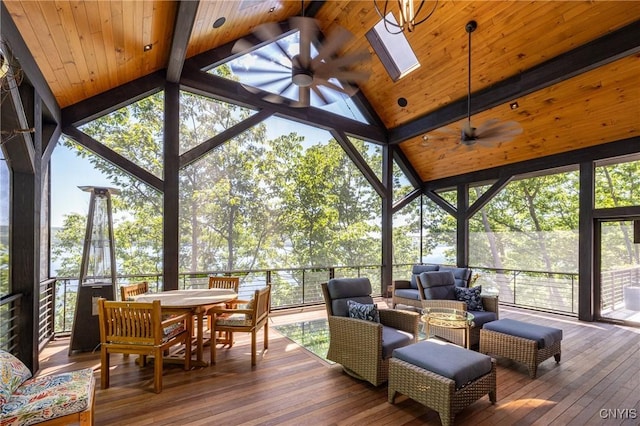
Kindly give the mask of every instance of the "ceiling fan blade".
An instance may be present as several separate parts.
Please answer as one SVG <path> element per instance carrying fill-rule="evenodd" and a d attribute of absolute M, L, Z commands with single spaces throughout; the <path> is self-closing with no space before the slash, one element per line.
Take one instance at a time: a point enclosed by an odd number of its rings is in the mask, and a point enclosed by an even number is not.
<path fill-rule="evenodd" d="M 330 80 L 314 77 L 315 86 L 322 86 L 332 90 L 338 92 L 342 93 L 350 97 L 357 93 L 358 88 L 348 84 L 344 84 L 344 86 L 340 86 L 331 82 Z"/>
<path fill-rule="evenodd" d="M 371 59 L 370 51 L 366 50 L 360 50 L 360 51 L 349 54 L 335 58 L 331 58 L 324 61 L 319 64 L 314 69 L 315 72 L 323 72 L 327 69 L 333 69 L 346 68 L 355 65 L 367 62 Z"/>
<path fill-rule="evenodd" d="M 278 39 L 280 38 L 282 34 L 280 26 L 278 24 L 271 22 L 273 23 L 265 23 L 258 26 L 252 31 L 260 40 L 265 41 L 271 41 L 273 45 L 275 45 L 284 56 L 290 60 L 293 58 L 280 44 Z"/>
<path fill-rule="evenodd" d="M 312 59 L 311 66 L 312 69 L 317 69 L 321 62 L 330 58 L 348 41 L 353 37 L 349 31 L 339 26 L 335 26 L 323 42 L 317 56 Z"/>
<path fill-rule="evenodd" d="M 310 87 L 316 95 L 322 102 L 323 105 L 326 105 L 332 103 L 332 101 L 328 99 L 327 98 L 324 93 L 322 93 L 319 86 L 314 85 Z"/>
<path fill-rule="evenodd" d="M 495 136 L 515 136 L 522 133 L 522 129 L 519 123 L 515 121 L 509 121 L 500 123 L 496 120 L 490 124 L 492 125 L 486 125 L 487 123 L 477 129 L 476 134 L 477 138 L 487 138 Z"/>
<path fill-rule="evenodd" d="M 344 81 L 353 82 L 362 82 L 366 81 L 370 77 L 370 73 L 363 71 L 354 71 L 334 69 L 328 69 L 324 72 L 320 73 L 314 73 L 314 77 L 315 76 L 322 79 L 326 79 L 333 78 Z"/>
<path fill-rule="evenodd" d="M 300 65 L 304 68 L 309 68 L 311 61 L 311 45 L 317 41 L 317 35 L 319 31 L 319 28 L 315 19 L 303 17 L 291 17 L 290 22 L 292 27 L 298 28 L 299 32 L 299 51 Z"/>
<path fill-rule="evenodd" d="M 291 70 L 286 68 L 281 70 L 257 67 L 253 67 L 249 68 L 232 66 L 231 68 L 236 75 L 251 75 L 255 77 L 256 73 L 261 74 L 271 74 L 284 75 L 291 76 Z"/>
<path fill-rule="evenodd" d="M 458 129 L 450 127 L 444 127 L 433 130 L 431 133 L 438 135 L 437 134 L 439 133 L 446 136 L 452 136 L 456 138 L 460 138 L 460 132 Z"/>

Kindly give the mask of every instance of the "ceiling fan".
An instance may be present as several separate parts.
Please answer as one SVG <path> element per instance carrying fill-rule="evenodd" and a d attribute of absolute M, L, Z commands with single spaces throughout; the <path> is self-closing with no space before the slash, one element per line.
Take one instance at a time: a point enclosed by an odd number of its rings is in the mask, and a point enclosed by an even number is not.
<path fill-rule="evenodd" d="M 454 150 L 461 146 L 465 146 L 470 149 L 477 144 L 482 146 L 491 147 L 495 146 L 503 142 L 507 142 L 513 139 L 517 135 L 522 133 L 522 129 L 519 123 L 515 121 L 509 121 L 501 122 L 497 119 L 489 119 L 477 127 L 474 127 L 471 122 L 471 33 L 477 29 L 477 22 L 472 20 L 466 24 L 465 29 L 468 34 L 468 75 L 467 108 L 467 118 L 461 130 L 457 130 L 447 127 L 433 131 L 434 136 L 423 136 L 422 146 L 427 146 L 431 140 L 447 140 L 453 137 L 460 139 Z"/>
<path fill-rule="evenodd" d="M 337 25 L 322 39 L 317 20 L 302 16 L 289 18 L 290 27 L 298 30 L 292 33 L 283 33 L 280 26 L 275 23 L 266 23 L 255 28 L 253 34 L 261 41 L 257 45 L 246 39 L 241 39 L 236 42 L 232 50 L 234 54 L 249 54 L 252 59 L 243 61 L 241 57 L 230 63 L 233 72 L 240 77 L 245 88 L 251 92 L 261 94 L 264 100 L 275 103 L 284 103 L 297 107 L 320 106 L 329 104 L 345 97 L 352 97 L 358 90 L 356 84 L 365 82 L 371 74 L 367 71 L 356 67 L 370 60 L 370 52 L 365 49 L 341 55 L 337 53 L 353 36 L 350 32 Z"/>

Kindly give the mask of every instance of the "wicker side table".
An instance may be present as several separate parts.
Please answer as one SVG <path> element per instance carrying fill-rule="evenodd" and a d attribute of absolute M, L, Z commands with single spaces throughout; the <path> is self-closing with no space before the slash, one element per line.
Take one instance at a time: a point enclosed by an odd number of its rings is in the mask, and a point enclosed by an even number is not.
<path fill-rule="evenodd" d="M 429 339 L 431 327 L 435 327 L 449 329 L 464 329 L 464 345 L 468 350 L 470 347 L 470 330 L 473 325 L 474 315 L 466 311 L 449 308 L 433 307 L 431 308 L 424 308 L 422 311 L 421 321 L 425 324 L 425 330 L 426 338 Z"/>

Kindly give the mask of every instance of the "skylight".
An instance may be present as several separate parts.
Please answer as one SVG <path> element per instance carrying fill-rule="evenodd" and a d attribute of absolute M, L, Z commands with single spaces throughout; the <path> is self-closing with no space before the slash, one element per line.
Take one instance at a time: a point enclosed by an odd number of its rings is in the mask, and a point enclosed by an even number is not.
<path fill-rule="evenodd" d="M 271 102 L 278 103 L 277 97 L 285 98 L 295 102 L 299 100 L 299 87 L 292 83 L 291 72 L 292 64 L 290 58 L 298 54 L 300 48 L 299 41 L 300 37 L 299 32 L 295 31 L 263 46 L 229 61 L 221 66 L 228 66 L 230 73 L 229 77 L 243 84 L 247 90 L 255 92 L 262 91 L 274 94 L 273 98 L 264 98 Z M 334 90 L 327 90 L 319 86 L 323 99 L 314 91 L 310 91 L 310 106 L 328 111 L 360 122 L 368 123 L 356 105 L 348 95 Z M 328 81 L 338 87 L 343 87 L 337 79 L 331 77 Z M 311 56 L 315 57 L 318 53 L 315 46 L 311 46 Z M 213 70 L 208 71 L 219 75 L 226 75 Z"/>
<path fill-rule="evenodd" d="M 420 63 L 408 42 L 403 32 L 393 34 L 386 30 L 384 20 L 380 20 L 373 28 L 366 33 L 366 37 L 385 67 L 389 75 L 393 81 L 397 81 L 419 67 Z M 392 13 L 388 13 L 385 18 L 391 22 L 397 23 Z"/>

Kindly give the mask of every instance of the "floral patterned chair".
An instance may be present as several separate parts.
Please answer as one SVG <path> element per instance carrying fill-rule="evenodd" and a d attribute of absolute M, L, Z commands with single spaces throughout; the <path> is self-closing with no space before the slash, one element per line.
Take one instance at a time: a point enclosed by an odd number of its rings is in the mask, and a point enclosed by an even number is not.
<path fill-rule="evenodd" d="M 35 424 L 44 425 L 65 425 L 78 422 L 81 426 L 93 425 L 93 419 L 95 384 L 94 372 L 91 368 L 49 375 L 33 377 L 30 371 L 20 360 L 8 352 L 0 350 L 0 425 L 5 426 L 23 426 Z"/>

